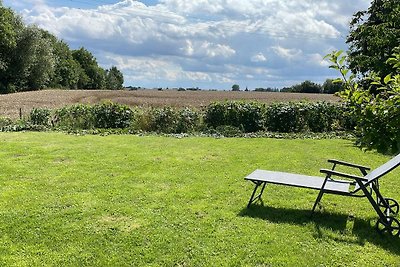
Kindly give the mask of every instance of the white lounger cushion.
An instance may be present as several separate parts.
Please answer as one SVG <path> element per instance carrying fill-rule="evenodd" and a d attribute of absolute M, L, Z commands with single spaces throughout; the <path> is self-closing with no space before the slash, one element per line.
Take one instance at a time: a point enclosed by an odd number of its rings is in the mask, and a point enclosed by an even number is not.
<path fill-rule="evenodd" d="M 290 173 L 261 170 L 257 169 L 246 177 L 244 178 L 247 180 L 265 182 L 269 183 L 286 185 L 313 189 L 320 190 L 326 177 L 310 176 Z M 329 191 L 349 193 L 350 181 L 346 181 L 328 180 L 323 190 Z"/>

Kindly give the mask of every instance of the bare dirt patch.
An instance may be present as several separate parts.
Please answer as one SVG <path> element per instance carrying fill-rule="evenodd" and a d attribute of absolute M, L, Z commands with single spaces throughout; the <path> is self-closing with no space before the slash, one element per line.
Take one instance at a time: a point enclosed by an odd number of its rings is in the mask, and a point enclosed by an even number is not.
<path fill-rule="evenodd" d="M 270 92 L 251 92 L 211 91 L 186 91 L 166 90 L 162 91 L 154 90 L 143 90 L 131 91 L 123 90 L 119 91 L 101 90 L 43 90 L 39 91 L 25 92 L 5 95 L 0 95 L 0 117 L 18 118 L 21 109 L 23 115 L 28 114 L 34 107 L 47 108 L 57 108 L 78 103 L 85 103 L 92 104 L 104 101 L 110 101 L 133 106 L 151 106 L 158 107 L 162 106 L 185 107 L 201 107 L 215 101 L 236 100 L 254 100 L 267 103 L 277 102 L 298 101 L 302 100 L 307 101 L 317 101 L 338 102 L 339 98 L 333 95 L 321 94 L 280 93 Z"/>

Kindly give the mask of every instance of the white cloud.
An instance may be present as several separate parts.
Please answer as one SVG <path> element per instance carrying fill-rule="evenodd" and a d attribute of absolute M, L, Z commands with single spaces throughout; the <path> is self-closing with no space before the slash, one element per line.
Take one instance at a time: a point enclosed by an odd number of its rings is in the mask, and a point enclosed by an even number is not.
<path fill-rule="evenodd" d="M 207 41 L 199 42 L 192 42 L 191 40 L 187 40 L 185 41 L 186 45 L 179 50 L 182 50 L 186 56 L 194 57 L 206 57 L 213 58 L 217 57 L 228 58 L 232 56 L 236 53 L 235 50 L 228 46 L 229 45 L 217 44 L 211 43 Z"/>
<path fill-rule="evenodd" d="M 294 48 L 286 48 L 279 46 L 273 46 L 272 49 L 278 56 L 287 60 L 293 60 L 299 58 L 302 54 L 302 50 Z"/>
<path fill-rule="evenodd" d="M 256 54 L 251 57 L 251 61 L 254 62 L 263 62 L 267 61 L 267 59 L 264 55 L 263 53 L 258 53 Z"/>

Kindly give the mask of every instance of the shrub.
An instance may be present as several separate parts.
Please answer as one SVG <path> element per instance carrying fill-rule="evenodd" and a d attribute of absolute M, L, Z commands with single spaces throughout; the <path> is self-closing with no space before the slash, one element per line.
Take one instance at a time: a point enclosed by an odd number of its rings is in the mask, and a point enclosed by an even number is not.
<path fill-rule="evenodd" d="M 110 102 L 105 102 L 101 104 L 97 104 L 92 107 L 92 112 L 94 123 L 94 128 L 128 128 L 131 124 L 133 119 L 134 113 L 132 109 L 125 105 L 122 105 Z"/>
<path fill-rule="evenodd" d="M 82 129 L 107 128 L 129 128 L 132 122 L 134 115 L 134 111 L 127 106 L 109 102 L 106 102 L 92 106 L 80 104 L 64 107 L 55 111 L 53 122 L 54 122 L 54 126 L 71 129 Z"/>
<path fill-rule="evenodd" d="M 190 108 L 176 109 L 171 107 L 155 108 L 134 108 L 110 102 L 106 102 L 92 106 L 80 104 L 64 107 L 53 111 L 46 109 L 32 109 L 28 124 L 45 127 L 52 126 L 70 131 L 79 130 L 112 129 L 125 129 L 131 132 L 181 133 L 191 133 L 199 131 L 220 133 L 229 136 L 245 133 L 252 133 L 260 131 L 265 131 L 286 133 L 310 131 L 315 132 L 326 132 L 334 130 L 351 130 L 352 120 L 345 116 L 347 107 L 343 105 L 322 102 L 312 103 L 301 102 L 295 103 L 278 103 L 267 106 L 263 103 L 253 102 L 229 101 L 231 102 L 216 102 L 209 105 L 202 111 Z"/>
<path fill-rule="evenodd" d="M 167 133 L 176 133 L 176 125 L 177 121 L 176 116 L 177 118 L 176 113 L 174 109 L 170 107 L 165 107 L 161 108 L 154 108 L 150 110 L 150 121 L 151 119 L 150 126 L 150 130 L 153 131 Z"/>
<path fill-rule="evenodd" d="M 192 132 L 200 129 L 200 120 L 201 116 L 199 112 L 193 109 L 188 108 L 180 109 L 175 109 L 171 107 L 165 107 L 161 108 L 152 108 L 143 113 L 141 121 L 143 127 L 142 130 L 147 131 L 152 131 L 166 133 L 183 133 Z"/>
<path fill-rule="evenodd" d="M 63 128 L 72 129 L 93 129 L 95 124 L 91 106 L 87 105 L 79 104 L 69 106 L 58 109 L 55 112 L 53 121 L 55 126 Z"/>
<path fill-rule="evenodd" d="M 268 106 L 266 113 L 266 127 L 268 131 L 277 132 L 299 132 L 305 129 L 305 108 L 304 104 L 298 103 L 276 103 Z"/>
<path fill-rule="evenodd" d="M 187 133 L 194 132 L 200 130 L 201 124 L 201 114 L 196 110 L 189 108 L 186 108 L 178 110 L 177 115 L 177 119 L 176 132 L 179 133 Z"/>
<path fill-rule="evenodd" d="M 266 119 L 266 129 L 273 132 L 283 132 L 287 133 L 292 132 L 301 132 L 305 131 L 316 132 L 327 132 L 337 130 L 354 130 L 354 124 L 348 113 L 346 113 L 347 108 L 345 105 L 323 102 L 300 102 L 296 103 L 291 102 L 287 103 L 278 103 L 270 105 L 267 110 Z"/>
<path fill-rule="evenodd" d="M 0 117 L 0 130 L 3 131 L 7 130 L 9 127 L 13 125 L 13 121 L 9 118 Z"/>
<path fill-rule="evenodd" d="M 344 127 L 342 119 L 343 115 L 342 115 L 344 110 L 342 105 L 326 103 L 327 102 L 319 102 L 315 103 L 309 103 L 306 107 L 306 116 L 305 120 L 309 131 L 314 132 L 330 132 L 328 131 L 343 129 Z"/>
<path fill-rule="evenodd" d="M 31 110 L 29 118 L 30 118 L 30 122 L 34 125 L 50 126 L 51 112 L 51 110 L 46 108 L 35 108 Z"/>
<path fill-rule="evenodd" d="M 260 103 L 256 102 L 244 102 L 231 101 L 227 102 L 218 102 L 212 103 L 206 107 L 204 117 L 204 121 L 206 126 L 210 127 L 215 128 L 219 126 L 233 126 L 241 129 L 245 132 L 255 132 L 264 129 L 264 122 L 265 104 Z"/>
<path fill-rule="evenodd" d="M 353 125 L 350 119 L 346 119 L 345 112 L 346 108 L 344 105 L 322 102 L 301 102 L 275 103 L 268 106 L 264 104 L 255 102 L 232 102 L 213 103 L 206 107 L 204 118 L 206 126 L 215 129 L 220 126 L 232 126 L 237 128 L 246 133 L 255 132 L 265 129 L 272 132 L 285 132 L 283 133 L 308 131 L 315 132 L 325 132 L 335 130 L 352 130 Z"/>
<path fill-rule="evenodd" d="M 226 109 L 224 104 L 219 102 L 215 102 L 210 104 L 205 108 L 204 117 L 204 121 L 207 127 L 215 128 L 218 126 L 222 125 L 226 125 L 225 113 L 225 109 Z"/>

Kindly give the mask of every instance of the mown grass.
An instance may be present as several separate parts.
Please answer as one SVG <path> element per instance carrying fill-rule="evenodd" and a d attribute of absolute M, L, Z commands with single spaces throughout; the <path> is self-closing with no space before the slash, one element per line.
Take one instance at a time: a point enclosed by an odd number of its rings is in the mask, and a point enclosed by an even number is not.
<path fill-rule="evenodd" d="M 316 191 L 272 185 L 266 189 L 263 205 L 245 208 L 253 187 L 242 178 L 257 168 L 318 175 L 319 168 L 327 167 L 326 158 L 338 158 L 375 167 L 386 161 L 387 157 L 372 152 L 364 153 L 345 140 L 295 140 L 228 138 L 224 139 L 121 136 L 75 136 L 58 133 L 0 133 L 0 233 L 0 266 L 228 266 L 400 266 L 400 238 L 379 235 L 373 227 L 377 217 L 367 200 L 328 195 L 322 199 L 324 210 L 310 218 L 309 213 L 316 196 Z M 382 179 L 381 186 L 383 194 L 400 200 L 399 170 Z"/>

